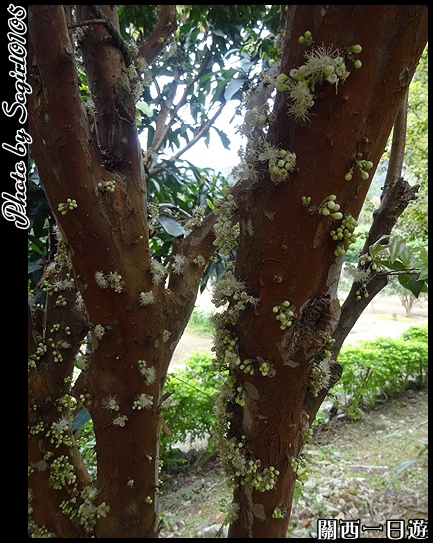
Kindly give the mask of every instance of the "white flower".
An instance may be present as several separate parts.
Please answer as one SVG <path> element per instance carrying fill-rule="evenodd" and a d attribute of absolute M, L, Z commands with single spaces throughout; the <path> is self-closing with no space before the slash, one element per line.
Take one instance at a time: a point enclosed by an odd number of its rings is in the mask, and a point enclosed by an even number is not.
<path fill-rule="evenodd" d="M 62 416 L 57 422 L 53 422 L 51 426 L 52 430 L 56 433 L 61 433 L 67 431 L 69 427 L 70 421 L 70 419 L 66 416 Z"/>
<path fill-rule="evenodd" d="M 186 258 L 184 255 L 179 254 L 175 255 L 174 255 L 172 264 L 171 266 L 173 273 L 177 274 L 181 274 L 184 273 L 186 265 Z"/>
<path fill-rule="evenodd" d="M 137 396 L 138 397 L 134 400 L 132 408 L 138 410 L 151 408 L 153 404 L 153 396 L 151 395 L 146 394 L 142 394 Z"/>
<path fill-rule="evenodd" d="M 85 308 L 84 301 L 80 292 L 77 292 L 76 296 L 75 305 L 76 309 L 81 312 L 85 312 Z"/>
<path fill-rule="evenodd" d="M 360 283 L 364 283 L 368 278 L 371 272 L 370 269 L 360 269 L 349 263 L 345 263 L 345 270 L 353 277 L 355 282 Z"/>
<path fill-rule="evenodd" d="M 166 269 L 165 268 L 160 262 L 155 259 L 151 259 L 150 266 L 150 272 L 152 276 L 152 280 L 153 284 L 159 284 L 165 277 L 167 273 Z"/>
<path fill-rule="evenodd" d="M 145 378 L 147 386 L 148 385 L 150 385 L 154 383 L 156 379 L 156 371 L 155 367 L 151 366 L 153 367 L 145 368 L 141 369 L 140 372 Z"/>
<path fill-rule="evenodd" d="M 125 415 L 119 415 L 118 417 L 114 418 L 112 423 L 116 426 L 123 427 L 125 426 L 125 423 L 128 419 L 129 418 Z"/>
<path fill-rule="evenodd" d="M 140 305 L 145 306 L 152 304 L 155 302 L 155 298 L 153 292 L 151 291 L 147 291 L 149 292 L 141 292 L 139 296 L 140 304 Z"/>
<path fill-rule="evenodd" d="M 101 325 L 99 324 L 95 326 L 94 331 L 95 336 L 99 339 L 102 339 L 103 335 L 104 335 L 105 331 L 104 327 Z"/>
<path fill-rule="evenodd" d="M 147 367 L 147 364 L 145 360 L 139 360 L 138 362 L 139 370 L 140 374 L 144 377 L 147 385 L 150 385 L 154 383 L 156 379 L 156 371 L 155 367 L 151 366 L 152 367 Z"/>
<path fill-rule="evenodd" d="M 108 282 L 105 276 L 102 272 L 98 271 L 96 272 L 95 273 L 95 280 L 99 287 L 104 289 L 108 287 Z"/>
<path fill-rule="evenodd" d="M 165 343 L 166 343 L 171 335 L 171 332 L 167 330 L 164 330 L 162 334 L 162 342 Z"/>
<path fill-rule="evenodd" d="M 119 293 L 123 290 L 123 286 L 122 277 L 117 271 L 113 272 L 110 272 L 107 278 L 109 285 L 115 292 Z"/>
<path fill-rule="evenodd" d="M 108 410 L 117 411 L 119 410 L 119 406 L 118 397 L 115 395 L 108 395 L 107 397 L 102 400 L 102 405 L 104 409 Z"/>

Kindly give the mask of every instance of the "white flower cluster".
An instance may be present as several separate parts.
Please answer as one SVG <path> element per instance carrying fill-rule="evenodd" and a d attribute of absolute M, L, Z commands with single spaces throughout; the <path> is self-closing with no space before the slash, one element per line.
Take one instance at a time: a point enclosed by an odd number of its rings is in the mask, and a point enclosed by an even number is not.
<path fill-rule="evenodd" d="M 103 502 L 96 506 L 95 507 L 94 501 L 99 491 L 90 485 L 85 487 L 81 493 L 81 497 L 84 501 L 80 506 L 78 510 L 78 516 L 80 523 L 85 527 L 86 531 L 91 532 L 98 518 L 105 518 L 110 510 L 110 506 Z"/>
<path fill-rule="evenodd" d="M 242 181 L 240 180 L 248 179 L 252 182 L 258 179 L 258 172 L 255 165 L 256 156 L 256 152 L 252 149 L 247 152 L 241 147 L 238 152 L 239 160 L 239 164 L 233 168 L 231 174 L 235 182 Z"/>
<path fill-rule="evenodd" d="M 126 422 L 128 419 L 129 418 L 125 415 L 120 415 L 116 417 L 115 417 L 112 422 L 113 425 L 121 427 L 124 427 Z"/>
<path fill-rule="evenodd" d="M 171 264 L 171 271 L 175 274 L 183 274 L 186 268 L 186 258 L 185 256 L 180 254 L 176 254 L 175 256 L 174 254 Z"/>
<path fill-rule="evenodd" d="M 213 227 L 216 237 L 213 243 L 218 249 L 221 254 L 226 255 L 230 254 L 231 251 L 236 248 L 239 232 L 239 223 L 233 223 L 233 215 L 237 208 L 234 197 L 229 191 L 230 189 L 224 187 L 223 192 L 226 196 L 223 200 L 218 199 L 214 201 L 215 208 L 212 212 L 217 216 L 217 220 Z"/>
<path fill-rule="evenodd" d="M 227 315 L 225 313 L 216 313 L 210 317 L 210 321 L 214 327 L 215 331 L 213 341 L 213 345 L 211 349 L 215 354 L 215 359 L 213 360 L 213 364 L 216 369 L 223 371 L 234 365 L 238 365 L 240 361 L 238 353 L 237 343 L 237 339 L 232 332 L 227 329 Z"/>
<path fill-rule="evenodd" d="M 192 210 L 192 214 L 190 219 L 184 224 L 184 228 L 186 232 L 189 232 L 198 227 L 201 223 L 204 217 L 205 212 L 206 210 L 206 206 L 204 205 L 200 205 L 202 206 L 197 206 Z"/>
<path fill-rule="evenodd" d="M 103 336 L 105 332 L 105 330 L 103 326 L 99 324 L 97 324 L 94 328 L 93 332 L 98 339 L 102 339 Z"/>
<path fill-rule="evenodd" d="M 156 285 L 157 285 L 164 281 L 167 274 L 167 271 L 163 265 L 157 260 L 152 258 L 150 262 L 150 272 L 152 276 L 152 283 Z"/>
<path fill-rule="evenodd" d="M 152 407 L 153 403 L 153 397 L 152 395 L 144 394 L 144 393 L 137 396 L 133 403 L 132 409 L 142 410 L 143 409 L 149 409 Z"/>
<path fill-rule="evenodd" d="M 85 311 L 85 306 L 84 301 L 80 292 L 77 292 L 76 297 L 75 304 L 75 308 L 80 312 L 84 313 Z"/>
<path fill-rule="evenodd" d="M 329 387 L 330 369 L 330 362 L 332 354 L 329 350 L 325 349 L 319 356 L 318 360 L 316 360 L 311 370 L 310 377 L 310 381 L 308 387 L 308 389 L 313 396 L 316 398 L 321 389 Z"/>
<path fill-rule="evenodd" d="M 235 439 L 225 440 L 226 446 L 224 452 L 220 450 L 221 460 L 224 458 L 224 462 L 223 466 L 229 479 L 235 484 L 238 482 L 242 485 L 249 484 L 258 491 L 263 492 L 270 490 L 275 487 L 279 471 L 272 466 L 267 468 L 263 468 L 259 459 L 248 458 L 244 452 L 244 442 L 237 443 Z"/>
<path fill-rule="evenodd" d="M 368 278 L 371 272 L 371 271 L 368 267 L 367 269 L 357 268 L 354 264 L 345 262 L 345 270 L 353 277 L 355 282 L 360 283 L 364 283 Z"/>
<path fill-rule="evenodd" d="M 56 448 L 63 444 L 67 446 L 72 446 L 71 431 L 70 433 L 71 423 L 69 416 L 63 416 L 57 421 L 52 423 L 50 429 L 47 433 L 46 436 L 50 438 L 50 442 L 54 444 Z"/>
<path fill-rule="evenodd" d="M 171 333 L 170 331 L 165 329 L 162 334 L 162 342 L 165 343 L 166 343 L 171 335 Z"/>
<path fill-rule="evenodd" d="M 256 307 L 259 302 L 259 299 L 249 295 L 246 291 L 245 283 L 237 280 L 231 271 L 227 271 L 225 277 L 216 284 L 213 293 L 212 302 L 216 307 L 220 307 L 228 302 L 231 297 L 235 303 L 228 309 L 229 313 L 236 317 L 238 316 L 239 312 L 245 309 L 247 302 Z M 233 318 L 229 320 L 233 321 Z"/>
<path fill-rule="evenodd" d="M 102 400 L 102 407 L 107 410 L 110 411 L 119 411 L 120 408 L 119 403 L 118 397 L 115 395 L 108 395 L 107 397 Z"/>
<path fill-rule="evenodd" d="M 119 293 L 122 292 L 124 284 L 122 280 L 122 276 L 116 271 L 111 273 L 110 271 L 108 275 L 104 275 L 103 272 L 97 271 L 95 274 L 95 280 L 99 287 L 104 289 L 108 288 L 112 288 L 115 292 Z"/>
<path fill-rule="evenodd" d="M 293 171 L 296 163 L 296 156 L 295 154 L 285 150 L 276 148 L 266 142 L 260 142 L 260 143 L 256 152 L 257 160 L 261 162 L 269 161 L 268 168 L 272 181 L 276 184 L 286 180 L 289 176 L 289 173 Z"/>
<path fill-rule="evenodd" d="M 244 121 L 242 125 L 237 130 L 240 134 L 249 137 L 251 137 L 256 129 L 263 129 L 267 125 L 268 121 L 268 107 L 265 103 L 264 105 L 246 110 L 244 117 Z"/>
<path fill-rule="evenodd" d="M 339 82 L 345 80 L 350 73 L 347 69 L 344 57 L 339 50 L 335 50 L 323 46 L 316 47 L 305 53 L 306 63 L 298 68 L 292 69 L 289 75 L 281 74 L 276 78 L 274 84 L 278 91 L 288 93 L 289 113 L 293 117 L 300 122 L 304 123 L 309 120 L 309 110 L 314 104 L 315 94 L 315 84 L 325 81 L 331 84 L 335 84 L 337 88 Z M 361 51 L 357 49 L 352 52 Z M 355 67 L 360 66 L 357 63 Z"/>
<path fill-rule="evenodd" d="M 153 203 L 149 203 L 147 207 L 148 219 L 148 225 L 150 233 L 154 232 L 158 227 L 159 225 L 158 221 L 159 213 L 159 207 Z"/>
<path fill-rule="evenodd" d="M 146 386 L 147 385 L 151 385 L 155 382 L 156 378 L 156 370 L 154 366 L 148 367 L 147 366 L 147 362 L 144 360 L 139 360 L 138 363 L 139 368 L 139 372 L 145 379 Z"/>

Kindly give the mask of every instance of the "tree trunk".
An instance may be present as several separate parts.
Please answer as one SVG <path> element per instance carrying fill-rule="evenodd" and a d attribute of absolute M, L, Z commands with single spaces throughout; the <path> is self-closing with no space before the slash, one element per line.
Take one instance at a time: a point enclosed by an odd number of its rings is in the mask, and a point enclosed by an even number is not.
<path fill-rule="evenodd" d="M 82 337 L 90 330 L 92 335 L 90 360 L 71 392 L 71 381 L 75 353 L 69 352 L 69 365 L 58 365 L 64 387 L 48 391 L 53 366 L 44 353 L 31 368 L 31 380 L 36 383 L 28 395 L 32 426 L 42 425 L 29 454 L 31 477 L 33 519 L 37 525 L 61 537 L 78 537 L 84 533 L 98 537 L 156 537 L 158 533 L 157 502 L 159 473 L 158 448 L 162 392 L 170 360 L 193 309 L 203 266 L 214 251 L 212 226 L 214 216 L 204 221 L 202 229 L 177 243 L 172 254 L 181 256 L 182 269 L 173 269 L 165 289 L 166 272 L 155 266 L 149 252 L 145 181 L 130 81 L 124 70 L 122 54 L 102 25 L 87 26 L 81 44 L 90 86 L 98 113 L 94 118 L 83 109 L 73 50 L 66 22 L 64 6 L 32 6 L 29 11 L 29 30 L 34 51 L 31 73 L 32 92 L 29 102 L 29 130 L 33 140 L 32 153 L 51 208 L 56 217 L 64 250 L 57 267 L 60 273 L 71 273 L 82 297 L 84 307 Z M 60 448 L 51 446 L 49 429 L 54 417 L 44 407 L 47 403 L 55 409 L 58 398 L 73 393 L 88 409 L 92 417 L 97 443 L 96 449 L 98 468 L 95 489 L 83 486 L 83 478 L 66 477 L 57 492 L 46 493 L 44 489 L 52 484 L 52 474 L 58 458 L 63 455 L 73 468 L 79 455 L 69 428 Z M 60 288 L 51 292 L 55 322 L 74 311 L 75 293 L 66 297 Z M 103 6 L 106 15 L 116 27 L 116 15 L 113 6 Z M 78 6 L 78 17 L 84 21 L 92 17 L 86 6 Z M 60 502 L 67 504 L 62 513 L 55 514 Z M 47 339 L 42 333 L 37 337 L 44 343 Z M 202 258 L 199 265 L 194 260 L 199 254 Z M 36 350 L 36 340 L 29 346 Z"/>
<path fill-rule="evenodd" d="M 230 410 L 228 437 L 238 444 L 247 461 L 259 459 L 262 480 L 267 479 L 272 488 L 267 490 L 239 475 L 239 469 L 232 464 L 231 478 L 235 482 L 234 501 L 239 511 L 238 518 L 230 525 L 229 537 L 248 537 L 285 538 L 302 447 L 317 409 L 317 375 L 312 369 L 323 359 L 339 318 L 337 286 L 344 257 L 335 255 L 336 243 L 328 233 L 337 226 L 333 218 L 309 214 L 301 202 L 303 196 L 311 196 L 316 206 L 330 194 L 336 195 L 342 211 L 357 218 L 370 184 L 368 180 L 362 180 L 356 169 L 351 182 L 344 178 L 355 158 L 373 161 L 372 177 L 425 44 L 426 10 L 421 6 L 298 6 L 289 8 L 286 39 L 280 70 L 286 74 L 303 63 L 304 47 L 296 43 L 306 30 L 311 31 L 314 43 L 344 49 L 356 44 L 362 44 L 362 68 L 352 71 L 336 92 L 334 88 L 323 86 L 311 111 L 311 122 L 303 126 L 287 118 L 285 98 L 278 93 L 275 108 L 277 121 L 269 130 L 268 142 L 296 154 L 296 169 L 287 182 L 274 185 L 268 175 L 253 184 L 236 198 L 240 219 L 240 234 L 235 276 L 246 284 L 248 294 L 260 300 L 259 305 L 242 310 L 234 327 L 240 361 L 253 361 L 254 375 L 240 371 L 240 365 L 231 370 L 233 388 L 243 395 L 244 406 L 235 402 Z M 287 301 L 294 313 L 292 326 L 282 331 L 275 317 Z M 273 370 L 265 378 L 257 368 L 264 359 Z M 266 470 L 279 471 L 274 485 Z"/>

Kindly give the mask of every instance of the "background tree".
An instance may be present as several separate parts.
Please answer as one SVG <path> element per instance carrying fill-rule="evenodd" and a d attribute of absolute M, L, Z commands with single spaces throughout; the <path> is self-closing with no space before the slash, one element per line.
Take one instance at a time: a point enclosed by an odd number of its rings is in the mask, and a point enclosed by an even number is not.
<path fill-rule="evenodd" d="M 233 187 L 204 219 L 192 214 L 187 233 L 176 238 L 167 264 L 152 243 L 152 208 L 147 197 L 147 183 L 161 167 L 163 184 L 177 171 L 154 154 L 178 145 L 178 137 L 193 142 L 212 120 L 203 103 L 197 104 L 197 124 L 190 135 L 181 118 L 175 87 L 182 85 L 183 96 L 192 107 L 195 84 L 205 92 L 209 63 L 223 56 L 232 26 L 233 6 L 181 7 L 181 24 L 202 16 L 187 38 L 176 30 L 176 7 L 160 6 L 153 28 L 140 28 L 138 6 L 133 6 L 136 22 L 129 34 L 145 40 L 131 51 L 121 36 L 118 11 L 112 6 L 30 6 L 30 72 L 29 131 L 33 140 L 31 151 L 56 225 L 57 253 L 44 272 L 45 308 L 29 309 L 29 456 L 32 536 L 75 537 L 153 537 L 157 536 L 158 444 L 164 383 L 171 357 L 191 314 L 205 266 L 217 249 L 224 254 L 236 248 L 235 271 L 226 274 L 215 295 L 217 304 L 229 301 L 228 309 L 216 319 L 215 366 L 231 371 L 218 399 L 220 456 L 234 489 L 229 537 L 285 537 L 301 451 L 312 420 L 329 387 L 339 379 L 340 367 L 335 361 L 347 330 L 338 326 L 340 310 L 336 292 L 345 253 L 369 185 L 427 39 L 427 9 L 423 6 L 292 6 L 283 10 L 280 55 L 256 89 L 248 92 L 243 133 L 249 138 Z M 151 67 L 171 36 L 185 46 L 207 29 L 213 29 L 194 53 L 166 65 L 173 82 L 158 89 L 155 97 L 141 93 L 139 70 Z M 96 481 L 90 480 L 72 435 L 71 415 L 78 402 L 88 408 L 93 420 L 98 468 Z M 374 219 L 374 242 L 387 233 L 414 193 L 402 179 L 398 191 L 389 189 L 384 207 Z M 243 90 L 246 74 L 218 73 L 213 103 Z M 72 391 L 71 384 L 75 358 L 85 334 L 91 333 L 90 356 Z M 373 296 L 382 286 L 384 273 L 366 259 L 359 267 Z M 255 26 L 262 6 L 234 7 L 243 25 Z M 148 145 L 143 158 L 137 132 L 137 108 L 142 122 L 154 118 L 147 131 Z M 362 311 L 367 302 L 351 295 L 343 307 L 351 318 Z M 73 28 L 80 28 L 78 56 L 74 51 Z M 272 112 L 267 103 L 276 87 Z"/>

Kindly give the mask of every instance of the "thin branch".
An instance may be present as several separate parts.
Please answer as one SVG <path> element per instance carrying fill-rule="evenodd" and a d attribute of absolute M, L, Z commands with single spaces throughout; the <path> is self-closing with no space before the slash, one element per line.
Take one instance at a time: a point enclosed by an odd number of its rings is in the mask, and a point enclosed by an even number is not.
<path fill-rule="evenodd" d="M 216 120 L 221 113 L 226 104 L 225 102 L 222 102 L 214 116 L 205 123 L 202 126 L 189 143 L 182 149 L 175 154 L 172 158 L 176 159 L 184 153 L 196 143 L 200 138 L 204 136 L 205 133 L 209 131 L 209 130 Z"/>
<path fill-rule="evenodd" d="M 71 23 L 67 25 L 68 30 L 69 29 L 73 29 L 88 26 L 92 26 L 97 24 L 101 24 L 105 26 L 107 22 L 106 18 L 102 19 L 91 19 L 77 23 Z"/>
<path fill-rule="evenodd" d="M 391 184 L 394 179 L 401 176 L 403 166 L 406 141 L 407 120 L 408 104 L 408 92 L 407 90 L 395 122 L 393 133 L 392 143 L 388 168 L 384 186 L 384 193 L 387 186 Z"/>
<path fill-rule="evenodd" d="M 207 68 L 212 57 L 214 47 L 214 43 L 213 43 L 200 69 L 197 73 L 195 77 L 190 80 L 186 85 L 183 93 L 181 97 L 171 113 L 168 123 L 163 128 L 160 132 L 156 130 L 151 146 L 154 151 L 158 151 L 166 138 L 169 130 L 175 119 L 180 108 L 186 104 L 189 91 L 194 84 L 200 79 Z M 156 135 L 158 132 L 158 139 L 156 139 Z M 166 115 L 165 114 L 164 120 L 165 122 Z"/>
<path fill-rule="evenodd" d="M 214 123 L 217 118 L 221 113 L 226 104 L 225 103 L 221 103 L 217 111 L 212 118 L 205 123 L 201 127 L 188 144 L 171 157 L 171 160 L 176 160 L 190 148 L 200 139 L 206 134 Z M 149 178 L 160 173 L 166 169 L 166 166 L 158 166 L 148 171 Z"/>

